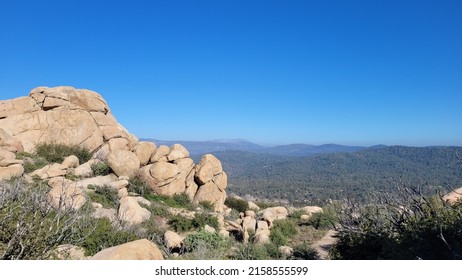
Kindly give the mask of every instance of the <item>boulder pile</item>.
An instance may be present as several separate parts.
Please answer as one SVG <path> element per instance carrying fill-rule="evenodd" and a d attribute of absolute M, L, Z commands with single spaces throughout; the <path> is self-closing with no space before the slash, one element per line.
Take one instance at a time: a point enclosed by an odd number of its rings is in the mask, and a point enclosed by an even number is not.
<path fill-rule="evenodd" d="M 195 203 L 206 201 L 211 203 L 216 211 L 223 212 L 223 205 L 226 197 L 227 177 L 218 159 L 212 155 L 204 155 L 197 166 L 189 156 L 189 152 L 181 145 L 176 144 L 171 147 L 159 146 L 151 142 L 141 142 L 116 121 L 108 105 L 101 95 L 93 91 L 65 86 L 58 87 L 39 87 L 30 91 L 29 96 L 16 98 L 11 100 L 0 101 L 0 180 L 22 176 L 24 172 L 24 161 L 16 159 L 16 153 L 21 152 L 33 153 L 38 144 L 60 144 L 84 147 L 94 154 L 89 162 L 78 162 L 75 157 L 70 157 L 61 163 L 53 163 L 33 172 L 30 176 L 37 176 L 43 180 L 50 180 L 51 189 L 49 199 L 54 208 L 67 207 L 77 208 L 85 203 L 83 193 L 88 185 L 109 185 L 118 190 L 120 198 L 129 196 L 126 189 L 131 179 L 138 177 L 148 185 L 156 194 L 169 196 L 184 193 Z M 140 222 L 148 218 L 147 212 L 137 208 L 138 202 L 127 197 L 120 206 L 124 213 L 119 213 L 119 216 L 134 223 Z M 103 178 L 92 178 L 92 165 L 102 162 L 106 162 L 114 173 Z M 55 181 L 57 177 L 63 177 L 71 174 L 85 179 L 75 182 L 67 180 Z"/>

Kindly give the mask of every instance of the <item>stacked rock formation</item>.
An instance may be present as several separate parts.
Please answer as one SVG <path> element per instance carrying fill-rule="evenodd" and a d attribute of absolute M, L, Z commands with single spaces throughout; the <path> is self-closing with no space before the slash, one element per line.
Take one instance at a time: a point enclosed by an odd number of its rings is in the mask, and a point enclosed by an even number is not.
<path fill-rule="evenodd" d="M 37 144 L 49 143 L 81 146 L 94 153 L 94 158 L 85 163 L 76 163 L 74 157 L 61 164 L 53 164 L 33 173 L 46 181 L 71 173 L 78 176 L 87 177 L 91 176 L 91 166 L 101 161 L 107 161 L 114 174 L 96 180 L 113 186 L 118 189 L 120 197 L 127 197 L 126 188 L 129 180 L 138 176 L 156 193 L 162 195 L 171 195 L 185 193 L 196 203 L 207 201 L 213 204 L 215 210 L 221 213 L 226 195 L 227 177 L 221 166 L 221 162 L 212 155 L 205 155 L 196 166 L 183 146 L 176 144 L 171 147 L 156 145 L 150 142 L 141 142 L 118 123 L 102 96 L 94 91 L 64 86 L 51 88 L 41 87 L 33 89 L 28 96 L 0 102 L 0 180 L 20 176 L 24 173 L 23 162 L 15 159 L 15 152 L 33 152 Z M 73 182 L 62 180 L 59 184 L 54 181 L 48 184 L 54 185 L 54 192 L 50 196 L 51 201 L 57 194 L 68 196 L 80 194 L 92 179 L 86 179 L 80 182 Z M 145 211 L 139 210 L 135 220 L 142 220 L 146 218 Z M 130 199 L 124 199 L 122 205 L 133 205 L 137 202 Z M 65 205 L 69 207 L 83 204 L 81 199 L 77 204 L 73 202 Z M 127 208 L 123 216 L 126 217 L 130 212 Z"/>

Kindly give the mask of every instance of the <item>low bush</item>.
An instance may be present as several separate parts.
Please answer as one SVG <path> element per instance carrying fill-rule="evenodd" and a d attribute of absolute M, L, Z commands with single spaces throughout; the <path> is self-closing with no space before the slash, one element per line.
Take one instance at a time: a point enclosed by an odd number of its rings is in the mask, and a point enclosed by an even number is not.
<path fill-rule="evenodd" d="M 96 220 L 96 224 L 94 227 L 90 227 L 83 229 L 83 235 L 87 237 L 84 240 L 81 245 L 85 250 L 85 255 L 90 256 L 94 255 L 100 251 L 104 249 L 126 243 L 138 239 L 138 237 L 133 233 L 120 230 L 116 230 L 111 224 L 108 218 L 102 218 Z"/>
<path fill-rule="evenodd" d="M 57 163 L 61 163 L 66 156 L 74 155 L 78 158 L 80 163 L 87 162 L 91 157 L 91 153 L 87 149 L 80 147 L 76 145 L 72 146 L 61 144 L 42 143 L 44 144 L 37 144 L 35 154 L 38 156 L 42 157 L 49 162 Z"/>
<path fill-rule="evenodd" d="M 271 242 L 279 246 L 284 246 L 288 244 L 288 239 L 292 237 L 298 233 L 298 231 L 297 226 L 295 222 L 291 220 L 277 220 L 273 223 L 273 227 L 271 229 L 270 238 Z"/>
<path fill-rule="evenodd" d="M 7 260 L 26 260 L 45 259 L 49 258 L 52 251 L 58 246 L 62 244 L 72 244 L 79 245 L 79 242 L 85 238 L 85 234 L 81 230 L 85 228 L 92 228 L 92 219 L 90 216 L 91 207 L 88 203 L 78 210 L 66 209 L 68 210 L 54 211 L 47 201 L 47 194 L 50 188 L 45 184 L 35 184 L 32 186 L 21 180 L 15 180 L 11 182 L 0 182 L 0 244 L 2 244 L 0 254 L 0 259 Z"/>
<path fill-rule="evenodd" d="M 209 260 L 226 259 L 232 244 L 230 240 L 225 238 L 218 233 L 211 233 L 202 230 L 189 234 L 184 240 L 184 245 L 187 252 L 183 258 L 188 259 L 205 260 Z"/>
<path fill-rule="evenodd" d="M 127 188 L 128 192 L 135 193 L 146 198 L 145 196 L 149 194 L 151 196 L 153 195 L 151 190 L 147 184 L 141 179 L 139 177 L 135 177 L 129 181 L 129 185 Z"/>
<path fill-rule="evenodd" d="M 30 173 L 41 168 L 42 168 L 48 164 L 50 163 L 42 157 L 36 157 L 34 158 L 28 158 L 24 160 L 24 172 L 26 173 Z"/>
<path fill-rule="evenodd" d="M 323 212 L 314 213 L 309 219 L 308 221 L 299 223 L 302 225 L 308 225 L 312 226 L 316 229 L 328 229 L 335 228 L 336 225 L 339 221 L 338 217 L 333 207 L 325 207 Z"/>
<path fill-rule="evenodd" d="M 179 232 L 184 232 L 192 230 L 194 228 L 192 222 L 192 220 L 179 215 L 172 217 L 169 221 L 169 223 L 174 230 L 174 231 Z"/>
<path fill-rule="evenodd" d="M 94 202 L 102 204 L 104 208 L 117 208 L 117 207 L 119 203 L 118 191 L 115 189 L 111 187 L 107 186 L 102 186 L 90 185 L 87 187 L 91 190 L 94 190 L 94 192 L 88 192 L 88 196 L 89 196 L 92 202 Z"/>
<path fill-rule="evenodd" d="M 231 258 L 237 260 L 282 260 L 288 258 L 282 254 L 279 250 L 279 246 L 275 244 L 271 243 L 265 244 L 256 244 L 251 241 L 247 243 L 238 245 Z"/>
<path fill-rule="evenodd" d="M 174 196 L 158 195 L 154 194 L 150 192 L 146 194 L 145 193 L 144 197 L 152 202 L 160 202 L 164 203 L 168 206 L 175 208 L 182 208 L 190 210 L 194 210 L 195 208 L 188 196 L 184 193 L 178 194 L 172 195 Z"/>
<path fill-rule="evenodd" d="M 218 231 L 219 227 L 219 224 L 217 218 L 213 216 L 206 213 L 196 213 L 196 214 L 192 221 L 192 224 L 195 229 L 202 229 L 206 226 L 204 225 L 208 225 L 212 227 L 216 230 Z"/>
<path fill-rule="evenodd" d="M 249 208 L 248 202 L 242 199 L 237 198 L 233 197 L 227 197 L 225 201 L 225 205 L 230 208 L 233 209 L 237 210 L 239 212 L 244 212 L 250 209 Z"/>
<path fill-rule="evenodd" d="M 295 260 L 315 260 L 319 259 L 319 255 L 318 254 L 307 242 L 303 242 L 303 244 L 301 244 L 293 248 L 293 253 L 290 259 Z"/>
<path fill-rule="evenodd" d="M 108 175 L 112 173 L 112 170 L 109 165 L 105 162 L 99 162 L 91 165 L 91 169 L 93 174 L 93 176 L 104 176 Z"/>
<path fill-rule="evenodd" d="M 342 226 L 339 236 L 339 240 L 331 251 L 334 258 L 342 259 L 462 259 L 462 205 L 449 205 L 438 196 L 429 197 L 422 195 L 418 189 L 406 187 L 401 195 L 394 198 L 387 198 L 387 203 L 381 203 L 365 206 L 358 204 L 354 205 L 345 203 L 342 209 L 340 222 Z"/>
<path fill-rule="evenodd" d="M 206 213 L 197 213 L 193 219 L 189 219 L 179 215 L 175 216 L 170 219 L 169 223 L 175 231 L 180 232 L 185 232 L 193 230 L 199 230 L 204 229 L 205 225 L 209 225 L 217 230 L 219 229 L 219 224 L 217 218 Z"/>

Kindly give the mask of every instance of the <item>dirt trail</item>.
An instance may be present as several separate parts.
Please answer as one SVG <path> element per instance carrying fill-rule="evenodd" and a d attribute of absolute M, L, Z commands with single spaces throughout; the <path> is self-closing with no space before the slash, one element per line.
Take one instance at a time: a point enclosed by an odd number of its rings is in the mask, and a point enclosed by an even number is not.
<path fill-rule="evenodd" d="M 320 257 L 320 259 L 325 260 L 329 259 L 329 250 L 332 246 L 337 240 L 338 239 L 334 236 L 338 233 L 334 230 L 329 230 L 326 234 L 325 236 L 315 243 L 313 247 L 318 253 Z"/>

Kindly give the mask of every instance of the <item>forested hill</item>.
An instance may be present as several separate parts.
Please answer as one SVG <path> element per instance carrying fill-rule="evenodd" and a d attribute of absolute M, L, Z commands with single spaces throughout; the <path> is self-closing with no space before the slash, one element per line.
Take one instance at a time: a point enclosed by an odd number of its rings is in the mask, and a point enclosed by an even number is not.
<path fill-rule="evenodd" d="M 462 155 L 462 147 L 419 147 L 391 146 L 382 148 L 364 150 L 352 153 L 341 153 L 317 155 L 309 157 L 293 158 L 280 156 L 234 151 L 216 152 L 216 156 L 221 159 L 224 168 L 229 174 L 229 191 L 241 195 L 249 194 L 258 197 L 284 199 L 294 203 L 311 203 L 322 204 L 328 199 L 336 199 L 347 196 L 352 196 L 365 199 L 373 192 L 393 191 L 397 182 L 401 181 L 415 185 L 419 184 L 444 189 L 448 189 L 462 185 L 462 163 L 457 159 L 457 155 Z"/>

